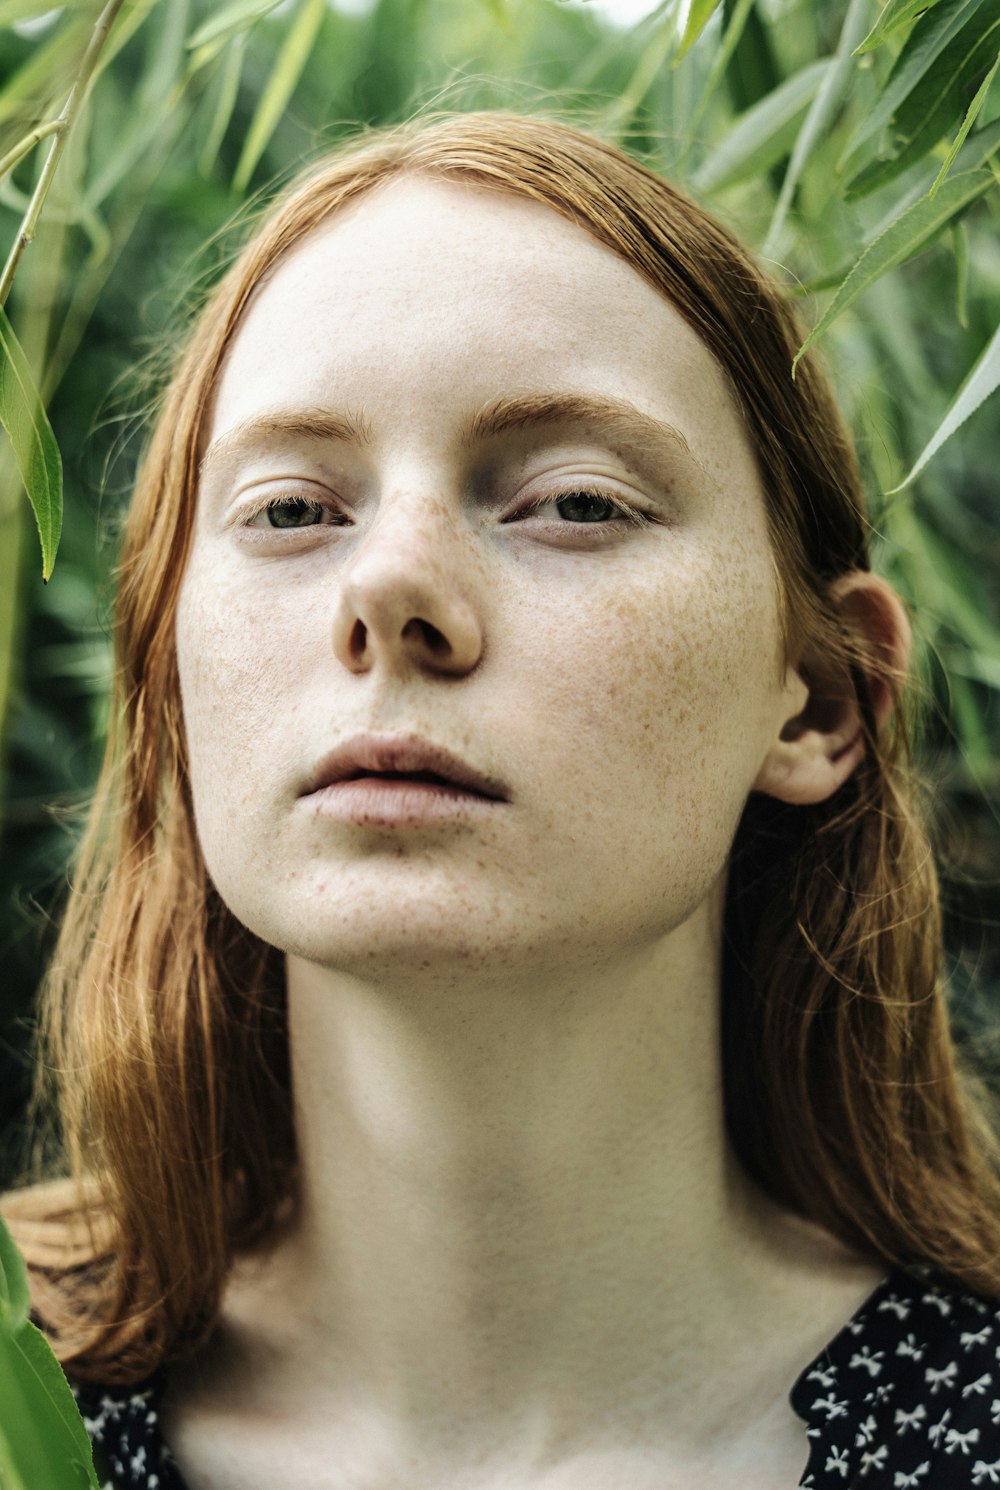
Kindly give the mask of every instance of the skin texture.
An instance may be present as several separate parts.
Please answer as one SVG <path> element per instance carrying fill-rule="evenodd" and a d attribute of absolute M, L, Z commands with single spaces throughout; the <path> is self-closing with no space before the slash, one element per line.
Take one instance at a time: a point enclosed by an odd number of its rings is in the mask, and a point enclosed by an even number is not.
<path fill-rule="evenodd" d="M 193 1485 L 325 1484 L 334 1452 L 346 1485 L 585 1485 L 667 1483 L 797 1484 L 807 1442 L 785 1399 L 793 1378 L 875 1285 L 882 1271 L 773 1209 L 738 1171 L 724 1136 L 717 1043 L 720 921 L 727 852 L 752 788 L 806 802 L 831 792 L 859 758 L 852 712 L 812 725 L 807 685 L 780 655 L 777 588 L 757 470 L 724 376 L 679 313 L 625 262 L 549 209 L 510 196 L 412 178 L 383 187 L 311 235 L 260 286 L 228 356 L 212 412 L 196 525 L 178 612 L 177 642 L 198 832 L 210 874 L 234 914 L 286 954 L 303 1207 L 266 1266 L 237 1277 L 213 1352 L 176 1389 L 173 1444 Z M 506 784 L 508 800 L 465 818 L 401 829 L 335 821 L 301 793 L 322 756 L 361 730 L 426 738 Z M 678 431 L 654 440 L 582 413 L 477 438 L 473 422 L 500 401 L 545 395 L 622 399 Z M 851 577 L 852 604 L 899 651 L 901 611 L 879 580 Z M 247 424 L 279 411 L 355 420 L 365 438 L 267 432 Z M 320 503 L 318 525 L 275 532 L 255 505 L 298 498 Z M 609 511 L 601 496 L 632 504 L 647 525 L 572 520 Z"/>

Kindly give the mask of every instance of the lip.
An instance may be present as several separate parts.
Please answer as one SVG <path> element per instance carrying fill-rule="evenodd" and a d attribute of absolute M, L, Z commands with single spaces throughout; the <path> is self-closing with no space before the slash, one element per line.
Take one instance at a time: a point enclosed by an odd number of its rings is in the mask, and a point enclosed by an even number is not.
<path fill-rule="evenodd" d="M 367 733 L 352 737 L 323 758 L 314 770 L 301 795 L 306 797 L 322 794 L 326 801 L 354 802 L 360 809 L 364 796 L 371 799 L 369 806 L 385 808 L 393 804 L 411 811 L 421 805 L 441 805 L 473 801 L 493 802 L 510 800 L 505 783 L 479 771 L 448 750 L 414 736 L 389 736 Z M 378 773 L 400 773 L 400 779 L 380 778 Z M 420 780 L 420 775 L 433 775 L 438 781 Z"/>

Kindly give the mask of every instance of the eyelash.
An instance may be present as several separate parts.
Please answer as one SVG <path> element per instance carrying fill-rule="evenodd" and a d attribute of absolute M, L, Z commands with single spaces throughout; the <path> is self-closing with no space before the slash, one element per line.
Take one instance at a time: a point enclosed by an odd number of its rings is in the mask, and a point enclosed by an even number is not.
<path fill-rule="evenodd" d="M 564 522 L 562 526 L 588 529 L 609 538 L 616 529 L 611 525 L 623 523 L 628 527 L 641 528 L 651 526 L 654 520 L 650 516 L 618 496 L 595 487 L 575 486 L 564 490 L 539 496 L 515 512 L 508 521 L 519 521 L 544 507 L 572 497 L 586 497 L 606 503 L 616 511 L 613 517 L 596 521 L 576 523 Z M 317 498 L 281 496 L 263 500 L 245 511 L 241 519 L 241 526 L 249 527 L 255 518 L 271 510 L 297 503 L 314 506 L 326 512 L 335 511 Z M 325 526 L 344 526 L 338 523 L 317 523 L 285 528 L 269 527 L 263 530 L 271 533 L 284 532 L 302 532 L 312 527 Z"/>

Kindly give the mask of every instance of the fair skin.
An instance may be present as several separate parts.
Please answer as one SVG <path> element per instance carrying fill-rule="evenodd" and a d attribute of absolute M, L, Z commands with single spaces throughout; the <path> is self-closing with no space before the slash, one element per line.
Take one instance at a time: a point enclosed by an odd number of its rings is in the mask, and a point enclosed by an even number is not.
<path fill-rule="evenodd" d="M 382 188 L 313 233 L 259 287 L 227 357 L 211 416 L 196 524 L 178 612 L 177 645 L 199 837 L 211 876 L 233 913 L 285 953 L 302 1205 L 272 1253 L 235 1270 L 216 1337 L 202 1359 L 173 1374 L 164 1429 L 193 1490 L 432 1490 L 795 1486 L 807 1462 L 806 1432 L 786 1401 L 793 1380 L 868 1295 L 885 1271 L 765 1201 L 734 1160 L 723 1125 L 718 1048 L 720 921 L 727 855 L 746 796 L 755 788 L 800 803 L 828 796 L 861 758 L 854 712 L 815 708 L 801 670 L 780 655 L 778 598 L 758 473 L 724 376 L 679 313 L 633 269 L 573 223 L 517 197 L 413 178 Z M 302 793 L 318 760 L 360 730 L 425 738 L 505 784 L 505 801 L 407 827 L 336 819 Z M 882 582 L 860 574 L 840 582 L 845 604 L 901 661 L 906 620 Z M 531 401 L 535 417 L 503 428 L 497 412 L 511 399 Z M 326 432 L 274 426 L 293 410 Z M 650 521 L 630 526 L 607 501 L 638 508 Z M 273 528 L 264 500 L 300 526 Z M 625 403 L 676 432 L 622 416 Z"/>

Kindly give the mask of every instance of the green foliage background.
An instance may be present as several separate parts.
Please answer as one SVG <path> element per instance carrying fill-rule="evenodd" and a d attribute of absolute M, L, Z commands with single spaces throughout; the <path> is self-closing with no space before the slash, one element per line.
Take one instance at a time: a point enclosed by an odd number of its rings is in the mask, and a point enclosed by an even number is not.
<path fill-rule="evenodd" d="M 119 524 L 143 434 L 143 419 L 189 315 L 226 262 L 242 221 L 300 166 L 361 124 L 403 120 L 419 108 L 553 110 L 617 140 L 706 202 L 797 291 L 808 326 L 817 324 L 853 268 L 862 291 L 823 333 L 823 354 L 857 433 L 872 503 L 878 564 L 912 605 L 929 710 L 922 755 L 945 861 L 953 994 L 962 1026 L 984 1025 L 1000 992 L 997 909 L 1000 650 L 999 399 L 988 397 L 913 480 L 899 489 L 978 359 L 981 391 L 1000 380 L 1000 0 L 667 0 L 640 23 L 623 27 L 588 0 L 382 0 L 351 14 L 327 0 L 124 0 L 6 305 L 63 452 L 66 520 L 53 579 L 43 586 L 35 526 L 5 437 L 0 466 L 0 1180 L 13 1174 L 28 1079 L 26 1056 L 31 1005 L 64 888 L 67 863 L 99 759 L 110 670 L 111 581 Z M 51 10 L 51 0 L 0 0 L 0 157 L 62 109 L 101 7 L 88 1 Z M 42 140 L 0 183 L 0 252 L 14 241 L 51 141 Z"/>

